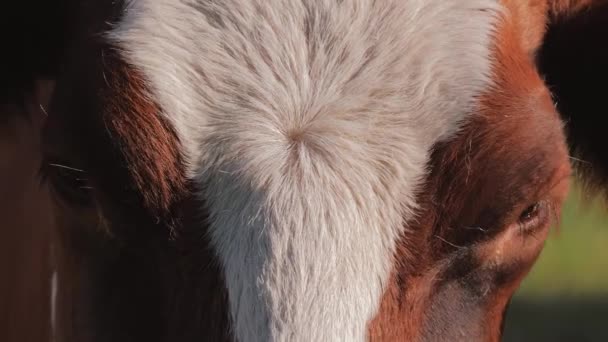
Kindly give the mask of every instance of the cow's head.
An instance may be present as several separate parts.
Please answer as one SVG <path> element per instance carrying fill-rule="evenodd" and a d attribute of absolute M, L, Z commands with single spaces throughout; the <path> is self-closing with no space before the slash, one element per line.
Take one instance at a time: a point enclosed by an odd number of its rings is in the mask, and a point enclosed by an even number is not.
<path fill-rule="evenodd" d="M 136 1 L 86 1 L 78 11 L 77 34 L 56 87 L 47 128 L 44 173 L 54 190 L 63 254 L 60 282 L 64 327 L 78 319 L 77 330 L 120 338 L 235 338 L 241 341 L 481 340 L 497 341 L 508 300 L 536 259 L 567 192 L 570 169 L 562 122 L 535 62 L 548 22 L 582 9 L 590 1 L 492 0 L 210 1 L 140 0 Z"/>

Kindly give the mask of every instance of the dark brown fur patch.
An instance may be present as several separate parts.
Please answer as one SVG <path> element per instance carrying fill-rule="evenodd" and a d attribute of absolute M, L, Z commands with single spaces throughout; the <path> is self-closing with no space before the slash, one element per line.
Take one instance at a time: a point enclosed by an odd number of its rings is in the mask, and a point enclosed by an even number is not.
<path fill-rule="evenodd" d="M 227 299 L 221 269 L 207 241 L 204 205 L 194 199 L 192 186 L 186 180 L 179 141 L 171 126 L 164 120 L 142 74 L 121 56 L 121 52 L 106 42 L 101 34 L 109 28 L 108 22 L 116 21 L 121 15 L 121 3 L 84 1 L 78 9 L 80 33 L 72 44 L 64 72 L 58 81 L 46 133 L 46 154 L 68 160 L 72 166 L 85 170 L 92 184 L 95 201 L 102 208 L 80 209 L 64 206 L 58 214 L 61 224 L 59 239 L 60 295 L 60 339 L 70 341 L 204 341 L 228 341 L 230 336 Z M 105 231 L 96 229 L 99 225 L 106 226 Z"/>
<path fill-rule="evenodd" d="M 51 230 L 51 213 L 46 186 L 41 188 L 35 176 L 40 162 L 40 153 L 39 124 L 43 119 L 34 117 L 15 105 L 0 105 L 0 125 L 0 229 L 2 236 L 0 243 L 0 342 L 25 342 L 50 341 L 50 283 L 52 268 L 49 259 L 50 250 L 49 241 Z"/>
<path fill-rule="evenodd" d="M 93 37 L 92 41 L 79 46 L 70 67 L 59 81 L 49 121 L 49 132 L 63 132 L 67 135 L 49 137 L 48 155 L 69 155 L 74 166 L 85 170 L 93 181 L 92 186 L 105 191 L 96 193 L 102 203 L 111 203 L 108 212 L 116 211 L 116 217 L 128 218 L 137 225 L 172 225 L 174 204 L 178 203 L 186 194 L 185 177 L 181 161 L 180 144 L 174 131 L 162 118 L 159 107 L 155 104 L 146 88 L 146 83 L 139 72 L 123 60 L 117 50 Z"/>
<path fill-rule="evenodd" d="M 102 101 L 107 101 L 103 106 L 103 122 L 108 133 L 113 139 L 112 143 L 122 152 L 125 165 L 129 171 L 132 184 L 136 192 L 140 194 L 144 205 L 156 218 L 168 219 L 172 205 L 183 197 L 185 192 L 185 178 L 181 162 L 180 147 L 176 134 L 168 124 L 161 118 L 160 109 L 153 101 L 146 89 L 145 81 L 137 71 L 122 60 L 117 51 L 109 47 L 102 50 L 103 77 L 105 85 L 102 91 Z"/>

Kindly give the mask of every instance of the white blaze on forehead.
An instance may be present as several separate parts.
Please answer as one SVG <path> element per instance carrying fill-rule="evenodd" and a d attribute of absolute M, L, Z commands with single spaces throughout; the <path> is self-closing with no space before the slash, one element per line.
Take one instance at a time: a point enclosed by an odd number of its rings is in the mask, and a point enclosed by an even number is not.
<path fill-rule="evenodd" d="M 181 140 L 191 176 L 197 180 L 208 207 L 212 242 L 224 269 L 235 336 L 241 341 L 358 341 L 366 339 L 367 324 L 377 311 L 391 267 L 395 244 L 413 210 L 415 190 L 423 179 L 431 145 L 453 133 L 475 106 L 475 98 L 490 86 L 490 40 L 498 9 L 497 0 L 347 0 L 341 1 L 319 0 L 296 1 L 276 0 L 131 0 L 125 15 L 110 36 L 124 51 L 125 58 L 147 76 L 152 93 Z"/>

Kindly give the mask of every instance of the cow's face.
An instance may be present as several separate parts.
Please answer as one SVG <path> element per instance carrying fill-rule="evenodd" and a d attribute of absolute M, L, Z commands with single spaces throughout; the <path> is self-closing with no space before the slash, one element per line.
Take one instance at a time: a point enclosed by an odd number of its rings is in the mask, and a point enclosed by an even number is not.
<path fill-rule="evenodd" d="M 106 273 L 134 283 L 155 283 L 141 319 L 158 319 L 162 324 L 153 327 L 171 336 L 233 336 L 242 341 L 372 340 L 498 340 L 507 302 L 538 255 L 567 191 L 570 171 L 561 123 L 534 61 L 549 15 L 567 7 L 566 3 L 526 0 L 402 1 L 174 1 L 141 0 L 130 2 L 126 9 L 86 4 L 82 17 L 88 28 L 75 45 L 65 74 L 58 81 L 46 134 L 46 176 L 53 185 L 65 247 L 78 256 L 95 260 L 94 268 L 105 263 L 145 265 L 146 274 Z M 80 264 L 73 262 L 70 271 L 87 273 Z M 173 312 L 167 317 L 149 311 Z"/>

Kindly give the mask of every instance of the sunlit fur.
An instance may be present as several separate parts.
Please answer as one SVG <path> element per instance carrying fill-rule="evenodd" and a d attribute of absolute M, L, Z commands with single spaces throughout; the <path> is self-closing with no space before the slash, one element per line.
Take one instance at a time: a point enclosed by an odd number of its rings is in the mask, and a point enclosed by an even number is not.
<path fill-rule="evenodd" d="M 194 179 L 210 214 L 212 243 L 221 261 L 228 290 L 234 332 L 239 341 L 363 341 L 366 336 L 366 324 L 376 313 L 391 267 L 396 241 L 410 217 L 419 183 L 425 176 L 430 147 L 455 132 L 464 118 L 475 110 L 475 98 L 489 87 L 489 48 L 493 25 L 499 10 L 497 0 L 425 0 L 281 1 L 277 0 L 215 1 L 138 0 L 129 2 L 124 16 L 107 38 L 123 49 L 123 57 L 148 77 L 150 91 L 181 140 L 189 176 Z"/>

